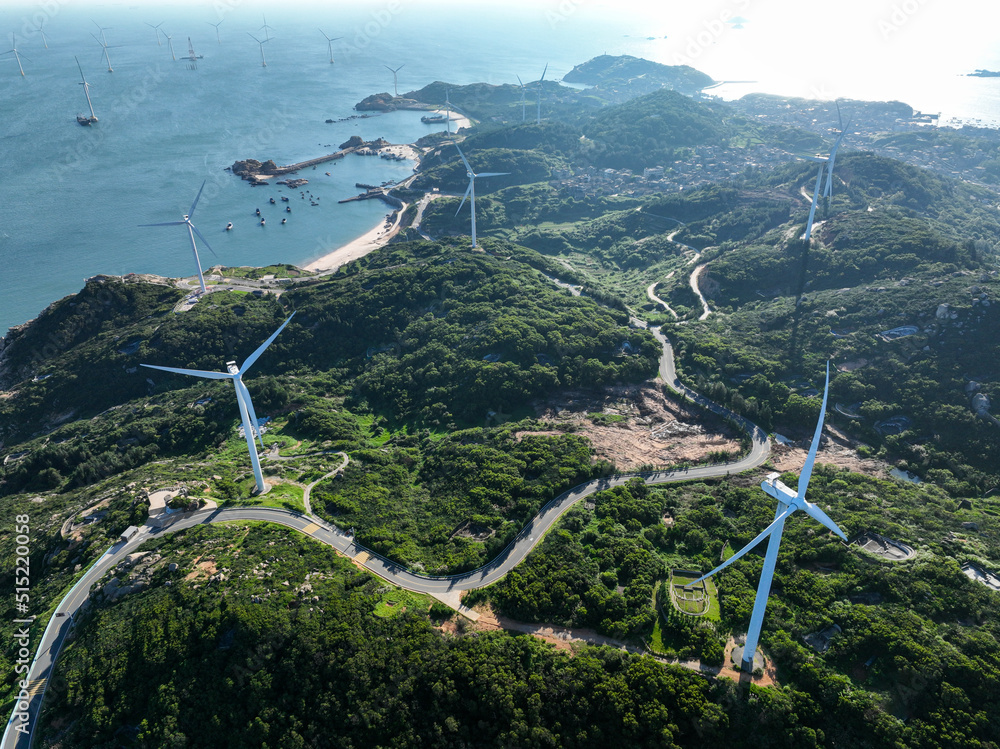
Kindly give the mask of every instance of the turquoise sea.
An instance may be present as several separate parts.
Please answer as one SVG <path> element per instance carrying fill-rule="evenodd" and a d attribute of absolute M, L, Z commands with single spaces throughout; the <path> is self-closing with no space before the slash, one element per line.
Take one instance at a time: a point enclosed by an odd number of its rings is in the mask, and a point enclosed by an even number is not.
<path fill-rule="evenodd" d="M 180 220 L 204 180 L 208 182 L 193 219 L 216 253 L 200 248 L 203 265 L 260 265 L 276 262 L 307 263 L 379 224 L 387 209 L 377 200 L 338 205 L 336 200 L 356 194 L 355 182 L 378 183 L 407 176 L 414 164 L 356 156 L 302 174 L 319 206 L 275 186 L 253 188 L 223 170 L 236 159 L 251 157 L 289 163 L 327 153 L 353 134 L 404 144 L 438 128 L 420 123 L 418 112 L 403 112 L 326 124 L 355 114 L 351 107 L 370 93 L 392 90 L 392 74 L 384 66 L 399 67 L 400 94 L 440 79 L 451 83 L 535 81 L 548 64 L 547 79 L 558 80 L 575 65 L 599 54 L 632 54 L 670 64 L 688 62 L 720 80 L 757 80 L 757 84 L 723 87 L 716 92 L 730 99 L 751 89 L 803 95 L 876 96 L 883 92 L 862 69 L 835 82 L 820 76 L 793 85 L 764 65 L 765 26 L 755 24 L 748 2 L 716 3 L 674 18 L 668 10 L 625 12 L 629 4 L 567 0 L 529 4 L 402 1 L 338 4 L 256 6 L 232 0 L 166 6 L 90 4 L 52 0 L 22 7 L 0 5 L 0 35 L 13 31 L 26 76 L 20 77 L 12 54 L 0 60 L 0 331 L 36 316 L 48 303 L 80 289 L 85 278 L 97 274 L 153 273 L 172 277 L 194 273 L 189 244 L 183 227 L 139 228 L 138 224 Z M 929 87 L 905 75 L 896 80 L 897 97 L 923 109 L 968 118 L 1000 119 L 1000 79 L 961 79 L 958 94 L 954 85 L 961 68 L 1000 66 L 1000 54 L 986 47 L 941 67 L 943 77 Z M 83 66 L 99 122 L 88 129 L 74 119 L 87 108 L 74 55 Z M 176 62 L 148 24 L 160 23 L 171 36 Z M 269 206 L 267 199 L 291 195 L 289 223 L 280 225 L 284 205 Z M 726 9 L 748 16 L 747 24 L 716 23 Z M 113 73 L 107 72 L 97 26 L 104 26 Z M 332 66 L 321 30 L 336 38 Z M 193 70 L 186 59 L 189 38 L 200 58 Z M 264 39 L 265 68 L 251 33 Z M 253 213 L 258 206 L 269 221 L 262 229 Z M 35 28 L 40 22 L 48 40 L 47 50 Z"/>

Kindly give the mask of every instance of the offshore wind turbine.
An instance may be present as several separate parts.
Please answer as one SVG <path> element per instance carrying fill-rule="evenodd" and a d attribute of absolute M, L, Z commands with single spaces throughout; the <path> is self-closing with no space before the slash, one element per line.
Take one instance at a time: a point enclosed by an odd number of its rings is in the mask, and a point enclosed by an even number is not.
<path fill-rule="evenodd" d="M 406 65 L 404 64 L 399 66 L 399 68 L 394 69 L 385 64 L 385 67 L 393 73 L 394 81 L 394 97 L 398 97 L 397 77 L 398 71 L 402 69 Z"/>
<path fill-rule="evenodd" d="M 187 227 L 190 239 L 192 251 L 195 259 L 200 288 L 202 294 L 207 292 L 206 286 L 204 280 L 194 236 L 196 233 L 210 251 L 214 252 L 205 238 L 201 233 L 193 224 L 191 220 L 207 180 L 203 183 L 188 213 L 183 216 L 183 220 L 177 221 L 143 225 L 140 227 L 185 225 Z"/>
<path fill-rule="evenodd" d="M 172 36 L 165 34 L 166 38 L 168 42 L 168 48 L 170 52 L 173 61 L 177 61 L 176 60 L 175 54 L 172 47 Z"/>
<path fill-rule="evenodd" d="M 829 363 L 827 363 L 826 381 L 820 414 L 811 445 L 795 491 L 783 484 L 778 478 L 778 473 L 769 474 L 760 487 L 769 495 L 778 501 L 774 521 L 744 547 L 725 562 L 707 574 L 689 584 L 685 588 L 700 583 L 733 563 L 769 536 L 768 544 L 743 653 L 741 667 L 745 672 L 751 673 L 776 562 L 785 520 L 797 510 L 801 510 L 846 541 L 847 537 L 839 527 L 816 505 L 807 501 L 805 497 L 815 460 L 822 432 L 829 388 Z"/>
<path fill-rule="evenodd" d="M 511 173 L 474 173 L 469 163 L 457 143 L 456 147 L 466 168 L 469 179 L 469 185 L 456 212 L 456 217 L 461 210 L 466 199 L 471 197 L 470 207 L 471 213 L 471 225 L 472 247 L 477 247 L 475 202 L 475 179 L 478 177 L 484 177 L 503 176 Z"/>
<path fill-rule="evenodd" d="M 536 124 L 540 124 L 540 110 L 542 90 L 542 84 L 544 80 L 545 75 L 547 71 L 547 64 L 546 64 L 541 77 L 538 82 L 537 109 L 537 115 Z"/>
<path fill-rule="evenodd" d="M 89 94 L 89 83 L 87 82 L 80 63 L 77 57 L 75 56 L 81 75 L 82 83 L 91 113 L 90 118 L 88 118 L 78 115 L 77 120 L 82 125 L 89 125 L 98 120 L 94 111 Z"/>
<path fill-rule="evenodd" d="M 220 46 L 221 44 L 221 39 L 219 35 L 219 27 L 223 21 L 219 21 L 218 23 L 206 22 L 210 25 L 214 26 L 217 33 L 217 41 Z"/>
<path fill-rule="evenodd" d="M 20 74 L 23 78 L 25 76 L 18 51 L 16 47 L 15 35 L 12 32 L 12 49 L 7 51 L 1 54 L 8 54 L 13 53 L 16 60 L 19 68 Z"/>
<path fill-rule="evenodd" d="M 155 25 L 147 22 L 143 22 L 148 26 L 154 29 L 155 36 L 158 46 L 162 46 L 160 39 L 160 34 L 159 27 L 162 26 L 163 22 Z"/>
<path fill-rule="evenodd" d="M 42 21 L 36 25 L 32 24 L 33 26 L 41 35 L 45 49 L 48 49 L 47 39 L 44 32 L 43 28 L 44 22 L 43 18 Z"/>
<path fill-rule="evenodd" d="M 247 445 L 256 482 L 257 493 L 260 494 L 266 491 L 254 438 L 256 434 L 263 450 L 264 446 L 258 422 L 249 392 L 242 381 L 242 377 L 263 353 L 287 325 L 294 316 L 294 311 L 272 335 L 247 358 L 239 368 L 234 361 L 226 362 L 227 372 L 218 372 L 168 367 L 156 365 L 142 364 L 141 366 L 175 373 L 195 376 L 208 379 L 229 380 L 233 382 Z"/>
<path fill-rule="evenodd" d="M 263 51 L 263 44 L 270 40 L 265 38 L 264 42 L 261 41 L 248 32 L 247 32 L 251 37 L 255 41 L 259 44 L 262 63 L 262 68 L 267 66 Z"/>
<path fill-rule="evenodd" d="M 327 39 L 329 48 L 330 60 L 330 64 L 334 64 L 334 60 L 332 48 L 332 41 L 341 40 L 344 37 L 336 37 L 334 38 L 328 37 L 322 29 L 319 29 L 322 35 Z"/>
<path fill-rule="evenodd" d="M 521 92 L 522 116 L 522 122 L 525 122 L 526 116 L 525 87 L 519 76 L 515 76 L 517 77 Z"/>
<path fill-rule="evenodd" d="M 109 46 L 107 43 L 104 33 L 105 30 L 108 30 L 112 27 L 102 27 L 98 26 L 101 33 L 101 37 L 99 40 L 96 35 L 91 34 L 94 39 L 103 47 L 103 56 L 107 63 L 109 73 L 113 73 L 113 69 L 110 60 L 108 52 Z"/>

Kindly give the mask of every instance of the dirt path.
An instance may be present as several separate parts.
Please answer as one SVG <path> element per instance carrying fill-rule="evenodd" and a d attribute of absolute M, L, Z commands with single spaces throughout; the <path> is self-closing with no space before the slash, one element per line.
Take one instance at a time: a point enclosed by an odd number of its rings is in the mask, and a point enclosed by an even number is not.
<path fill-rule="evenodd" d="M 706 319 L 712 312 L 699 287 L 699 279 L 703 271 L 707 266 L 707 264 L 701 264 L 695 268 L 690 277 L 690 286 L 692 290 L 698 297 L 703 307 L 703 312 L 699 318 L 699 321 Z"/>
<path fill-rule="evenodd" d="M 678 318 L 677 313 L 669 306 L 667 302 L 655 295 L 655 289 L 659 282 L 654 282 L 646 289 L 647 297 L 652 301 L 659 304 L 676 319 Z M 669 280 L 675 273 L 675 271 L 671 271 L 667 276 L 665 280 Z"/>

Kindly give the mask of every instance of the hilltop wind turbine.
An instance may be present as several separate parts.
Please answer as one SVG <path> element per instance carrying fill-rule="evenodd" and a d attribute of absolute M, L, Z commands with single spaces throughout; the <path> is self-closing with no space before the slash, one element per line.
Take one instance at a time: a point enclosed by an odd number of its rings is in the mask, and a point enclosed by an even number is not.
<path fill-rule="evenodd" d="M 816 505 L 807 501 L 805 497 L 815 460 L 822 432 L 829 388 L 829 363 L 827 363 L 826 382 L 820 414 L 811 445 L 795 492 L 778 480 L 779 473 L 772 473 L 761 483 L 761 488 L 778 502 L 773 522 L 745 546 L 721 565 L 684 587 L 688 588 L 703 581 L 729 566 L 769 536 L 768 544 L 743 653 L 741 668 L 748 673 L 753 672 L 753 663 L 758 643 L 764 614 L 777 559 L 784 523 L 787 518 L 797 510 L 801 510 L 846 541 L 847 537 L 839 527 Z"/>
<path fill-rule="evenodd" d="M 542 84 L 544 80 L 545 75 L 547 71 L 547 64 L 546 64 L 541 77 L 538 83 L 537 108 L 537 115 L 536 124 L 540 124 L 540 110 L 542 91 Z"/>
<path fill-rule="evenodd" d="M 829 163 L 827 169 L 827 177 L 824 190 L 824 197 L 830 197 L 832 192 L 832 179 L 837 151 L 851 123 L 850 119 L 845 127 L 841 119 L 841 131 L 833 146 L 829 156 Z M 839 104 L 838 106 L 838 118 L 839 116 Z"/>
<path fill-rule="evenodd" d="M 469 185 L 456 212 L 456 217 L 461 210 L 466 199 L 471 197 L 470 207 L 471 213 L 471 225 L 472 247 L 477 247 L 475 202 L 475 179 L 478 177 L 484 177 L 503 176 L 511 173 L 474 173 L 469 163 L 457 143 L 456 147 L 466 168 L 469 179 Z"/>
<path fill-rule="evenodd" d="M 77 57 L 75 56 L 81 75 L 82 83 L 88 103 L 90 109 L 91 115 L 89 119 L 78 115 L 78 123 L 88 125 L 99 120 L 98 119 L 94 111 L 89 94 L 89 83 L 87 82 L 80 63 Z"/>
<path fill-rule="evenodd" d="M 259 44 L 262 63 L 262 68 L 267 66 L 263 51 L 263 44 L 270 40 L 266 38 L 263 42 L 258 39 L 254 36 L 248 32 L 247 32 L 251 37 L 255 41 Z"/>
<path fill-rule="evenodd" d="M 19 67 L 20 74 L 23 78 L 25 76 L 18 51 L 16 47 L 15 35 L 12 32 L 12 49 L 7 51 L 1 54 L 8 54 L 13 53 Z"/>
<path fill-rule="evenodd" d="M 802 238 L 807 242 L 810 242 L 811 233 L 813 226 L 814 218 L 819 196 L 821 182 L 824 169 L 829 160 L 829 158 L 813 156 L 807 158 L 812 161 L 819 163 L 815 186 L 805 233 Z"/>
<path fill-rule="evenodd" d="M 202 272 L 194 235 L 197 234 L 207 247 L 215 254 L 206 239 L 201 233 L 193 224 L 191 220 L 207 180 L 203 183 L 190 209 L 189 213 L 184 215 L 182 221 L 177 221 L 143 225 L 138 225 L 142 227 L 183 225 L 187 227 L 194 257 L 196 263 L 197 271 L 201 292 L 203 295 L 207 291 Z"/>
<path fill-rule="evenodd" d="M 206 22 L 210 25 L 214 26 L 217 33 L 217 41 L 220 46 L 221 44 L 221 39 L 219 35 L 219 27 L 223 21 L 219 21 L 218 23 Z"/>
<path fill-rule="evenodd" d="M 254 438 L 256 434 L 263 450 L 264 446 L 258 422 L 249 392 L 242 381 L 242 377 L 283 330 L 294 316 L 294 311 L 271 336 L 244 361 L 241 367 L 237 367 L 235 361 L 226 362 L 227 372 L 218 372 L 177 368 L 145 364 L 140 366 L 175 373 L 220 380 L 230 379 L 233 383 L 255 479 L 258 495 L 266 491 Z"/>
<path fill-rule="evenodd" d="M 334 60 L 332 48 L 332 41 L 341 40 L 344 37 L 336 37 L 334 38 L 328 37 L 322 29 L 319 29 L 321 33 L 328 42 L 330 58 L 330 64 L 334 64 Z"/>
<path fill-rule="evenodd" d="M 270 37 L 268 32 L 274 29 L 266 23 L 266 17 L 262 12 L 262 18 L 264 22 L 263 26 L 259 30 L 265 30 L 265 42 L 269 41 Z"/>
<path fill-rule="evenodd" d="M 525 98 L 526 94 L 525 91 L 525 87 L 519 76 L 515 76 L 517 77 L 521 92 L 522 116 L 522 122 L 524 122 L 526 118 L 526 105 Z"/>
<path fill-rule="evenodd" d="M 44 32 L 43 28 L 44 22 L 44 18 L 41 22 L 36 25 L 32 24 L 33 26 L 41 35 L 45 49 L 48 49 L 47 39 Z"/>
<path fill-rule="evenodd" d="M 163 22 L 155 25 L 147 22 L 143 22 L 148 26 L 154 29 L 155 36 L 158 46 L 162 46 L 160 39 L 160 34 L 159 27 L 162 26 Z"/>
<path fill-rule="evenodd" d="M 399 68 L 394 69 L 386 65 L 384 66 L 393 73 L 394 79 L 394 97 L 398 97 L 397 77 L 398 71 L 402 69 L 405 65 L 399 65 Z"/>
<path fill-rule="evenodd" d="M 450 113 L 450 91 L 446 88 L 446 108 L 445 112 L 446 118 L 446 132 L 450 135 L 450 124 L 451 120 Z"/>

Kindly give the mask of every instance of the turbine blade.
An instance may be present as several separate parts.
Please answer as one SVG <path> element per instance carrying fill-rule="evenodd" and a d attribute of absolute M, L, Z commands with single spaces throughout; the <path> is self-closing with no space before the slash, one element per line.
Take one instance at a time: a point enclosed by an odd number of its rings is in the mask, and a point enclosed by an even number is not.
<path fill-rule="evenodd" d="M 142 364 L 140 366 L 181 374 L 196 376 L 211 379 L 230 379 L 234 376 L 227 373 L 188 369 L 168 367 L 156 365 Z"/>
<path fill-rule="evenodd" d="M 241 375 L 247 371 L 274 340 L 287 325 L 294 316 L 295 312 L 292 313 L 273 334 L 246 359 L 240 368 Z"/>
<path fill-rule="evenodd" d="M 771 534 L 775 527 L 778 525 L 794 511 L 794 507 L 789 507 L 785 510 L 777 515 L 772 523 L 765 528 L 762 532 L 722 564 L 700 578 L 687 584 L 685 587 L 699 583 L 712 576 L 729 566 L 754 548 L 766 537 Z"/>
<path fill-rule="evenodd" d="M 212 252 L 213 256 L 218 257 L 217 253 L 213 250 L 208 242 L 202 234 L 198 229 L 198 228 L 191 224 L 191 227 L 194 232 L 198 236 L 208 249 Z"/>
<path fill-rule="evenodd" d="M 808 455 L 799 478 L 797 493 L 797 499 L 804 499 L 813 468 L 814 463 L 820 440 L 824 422 L 826 408 L 829 388 L 829 362 L 827 362 L 826 381 L 820 414 Z"/>
<path fill-rule="evenodd" d="M 544 79 L 545 76 L 547 71 L 547 62 L 543 70 L 543 73 L 539 81 L 540 85 Z"/>
<path fill-rule="evenodd" d="M 835 104 L 837 109 L 838 115 L 838 121 L 842 132 L 844 129 L 843 121 L 839 105 L 839 101 L 835 99 Z"/>
<path fill-rule="evenodd" d="M 484 177 L 505 176 L 512 173 L 481 173 L 474 175 L 477 177 Z"/>
<path fill-rule="evenodd" d="M 467 189 L 457 210 L 456 211 L 456 216 L 461 211 L 464 204 L 466 200 L 469 196 L 473 186 L 473 182 L 474 178 L 472 178 Z"/>
<path fill-rule="evenodd" d="M 843 531 L 826 514 L 818 505 L 807 502 L 803 502 L 801 507 L 806 513 L 839 536 L 845 541 L 848 540 Z"/>
<path fill-rule="evenodd" d="M 457 149 L 464 164 L 466 167 L 468 173 L 474 173 L 470 165 L 459 146 L 456 143 L 456 149 Z"/>
<path fill-rule="evenodd" d="M 152 224 L 138 225 L 140 227 L 168 226 L 177 225 L 183 225 L 188 222 L 182 221 L 175 221 L 173 222 L 156 223 Z"/>
<path fill-rule="evenodd" d="M 207 180 L 205 180 L 202 185 L 192 204 L 191 208 L 189 211 L 188 216 L 189 220 L 193 217 L 196 206 L 199 200 Z"/>
<path fill-rule="evenodd" d="M 234 380 L 235 387 L 242 393 L 244 403 L 247 409 L 250 423 L 257 434 L 262 450 L 265 449 L 258 420 L 255 412 L 249 392 L 241 379 L 237 376 Z"/>
<path fill-rule="evenodd" d="M 523 83 L 519 77 L 520 76 L 516 76 L 520 86 L 523 90 L 524 86 Z"/>

